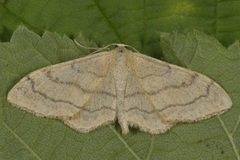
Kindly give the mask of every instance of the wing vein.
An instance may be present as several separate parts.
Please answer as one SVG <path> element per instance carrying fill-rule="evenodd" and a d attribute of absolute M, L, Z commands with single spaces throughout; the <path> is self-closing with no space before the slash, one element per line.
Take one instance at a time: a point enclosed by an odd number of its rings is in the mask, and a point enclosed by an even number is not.
<path fill-rule="evenodd" d="M 69 101 L 55 99 L 50 97 L 43 93 L 35 89 L 34 85 L 35 87 L 35 85 L 34 81 L 28 76 L 27 75 L 27 80 L 30 81 L 31 87 L 32 87 L 32 91 L 35 93 L 37 93 L 46 99 L 48 99 L 54 102 L 60 103 L 64 103 L 69 104 L 79 109 L 93 113 L 93 112 L 100 111 L 102 109 L 107 109 L 112 111 L 116 111 L 110 107 L 104 106 L 102 108 L 93 110 L 86 109 L 84 106 L 79 106 Z"/>

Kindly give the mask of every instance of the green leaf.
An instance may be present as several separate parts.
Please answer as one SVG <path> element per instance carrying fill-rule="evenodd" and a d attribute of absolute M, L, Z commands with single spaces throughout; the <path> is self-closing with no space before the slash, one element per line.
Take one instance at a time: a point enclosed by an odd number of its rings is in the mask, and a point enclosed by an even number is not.
<path fill-rule="evenodd" d="M 228 92 L 232 98 L 234 105 L 230 111 L 223 115 L 205 121 L 189 124 L 180 124 L 173 128 L 165 134 L 153 135 L 141 132 L 135 129 L 131 129 L 131 133 L 127 135 L 121 135 L 121 131 L 119 125 L 111 125 L 102 127 L 88 134 L 82 134 L 73 130 L 59 121 L 37 117 L 31 114 L 20 110 L 10 105 L 6 101 L 6 94 L 13 85 L 24 76 L 32 71 L 45 66 L 76 58 L 83 54 L 87 54 L 87 51 L 76 46 L 73 41 L 65 36 L 61 38 L 58 34 L 53 34 L 47 31 L 40 37 L 23 26 L 21 26 L 14 32 L 10 43 L 2 43 L 0 46 L 0 56 L 3 63 L 0 76 L 2 89 L 2 119 L 0 136 L 2 140 L 0 144 L 1 148 L 1 152 L 0 156 L 4 159 L 68 159 L 72 158 L 81 159 L 154 159 L 157 157 L 160 159 L 208 159 L 212 158 L 217 159 L 224 157 L 226 159 L 234 159 L 239 153 L 237 144 L 240 138 L 237 138 L 239 121 L 239 114 L 239 109 L 236 103 L 238 100 L 236 93 L 240 87 L 238 82 L 240 77 L 235 77 L 236 73 L 240 73 L 239 52 L 239 43 L 237 42 L 231 46 L 228 50 L 221 46 L 215 39 L 195 30 L 189 32 L 187 36 L 176 33 L 161 33 L 161 39 L 162 49 L 166 59 L 183 64 L 189 68 L 199 71 L 209 76 L 222 85 Z M 81 34 L 78 38 L 82 42 L 89 43 Z"/>
<path fill-rule="evenodd" d="M 189 68 L 193 70 L 204 74 L 211 78 L 221 85 L 228 93 L 232 99 L 233 103 L 232 109 L 228 112 L 211 120 L 215 120 L 214 127 L 210 126 L 208 131 L 204 134 L 208 134 L 208 139 L 211 139 L 211 141 L 220 141 L 217 143 L 224 143 L 226 140 L 225 147 L 219 147 L 222 149 L 221 153 L 224 153 L 226 157 L 222 159 L 234 159 L 234 153 L 236 158 L 240 159 L 239 153 L 240 147 L 238 144 L 240 143 L 240 131 L 239 127 L 240 121 L 240 109 L 239 107 L 240 103 L 239 99 L 240 81 L 240 44 L 238 40 L 227 49 L 221 45 L 214 37 L 210 37 L 203 33 L 196 30 L 191 30 L 187 35 L 183 35 L 175 32 L 169 33 L 160 33 L 161 39 L 161 45 L 164 55 L 165 60 L 169 62 L 173 63 Z M 227 146 L 232 146 L 233 153 L 230 153 L 227 157 L 225 151 Z M 215 134 L 211 134 L 212 127 L 217 131 Z M 214 159 L 217 159 L 221 157 L 216 157 L 217 154 L 214 154 Z M 213 137 L 209 136 L 212 135 Z"/>
<path fill-rule="evenodd" d="M 0 43 L 0 159 L 138 159 L 239 159 L 240 141 L 240 132 L 239 125 L 240 121 L 239 68 L 239 42 L 237 41 L 226 49 L 215 39 L 194 31 L 190 31 L 187 36 L 171 32 L 172 36 L 162 33 L 160 48 L 159 37 L 156 33 L 160 31 L 164 32 L 177 31 L 181 33 L 187 33 L 192 27 L 214 36 L 225 46 L 240 38 L 240 22 L 239 13 L 240 1 L 192 0 L 173 0 L 169 1 L 161 0 L 142 1 L 136 0 L 129 1 L 95 0 L 85 0 L 67 1 L 9 0 L 3 5 L 4 0 L 0 0 L 0 40 L 8 43 Z M 89 46 L 95 45 L 86 39 L 92 40 L 100 46 L 115 42 L 128 44 L 135 47 L 142 53 L 160 58 L 163 54 L 165 60 L 204 73 L 213 79 L 226 89 L 233 101 L 233 106 L 230 111 L 220 116 L 205 121 L 188 124 L 180 124 L 174 127 L 168 133 L 153 136 L 131 128 L 131 134 L 121 136 L 119 124 L 102 127 L 88 134 L 82 134 L 73 130 L 56 120 L 40 118 L 20 110 L 8 104 L 6 98 L 8 91 L 23 77 L 32 71 L 47 65 L 53 64 L 72 59 L 88 54 L 85 50 L 78 47 L 67 37 L 77 37 L 81 31 L 79 38 L 80 42 Z M 30 32 L 23 27 L 13 32 L 21 22 L 36 33 Z M 186 45 L 188 51 L 183 50 Z"/>
<path fill-rule="evenodd" d="M 240 1 L 231 1 L 223 0 L 219 1 L 213 0 L 196 0 L 192 1 L 186 0 L 173 0 L 169 1 L 163 0 L 153 0 L 149 1 L 139 0 L 133 0 L 129 1 L 125 0 L 118 1 L 108 0 L 77 0 L 73 1 L 45 0 L 21 0 L 21 3 L 17 0 L 9 0 L 4 4 L 4 0 L 0 0 L 0 29 L 0 40 L 7 41 L 10 39 L 12 33 L 21 22 L 32 30 L 38 33 L 43 33 L 46 28 L 52 32 L 56 32 L 61 35 L 65 34 L 71 37 L 77 36 L 80 31 L 89 38 L 102 45 L 109 44 L 115 42 L 120 43 L 129 44 L 135 47 L 139 50 L 152 55 L 159 56 L 157 50 L 159 50 L 159 38 L 156 34 L 157 31 L 165 31 L 163 32 L 176 31 L 182 33 L 192 27 L 203 31 L 208 34 L 214 35 L 218 40 L 226 45 L 230 44 L 240 37 L 240 14 L 239 10 L 240 6 Z"/>

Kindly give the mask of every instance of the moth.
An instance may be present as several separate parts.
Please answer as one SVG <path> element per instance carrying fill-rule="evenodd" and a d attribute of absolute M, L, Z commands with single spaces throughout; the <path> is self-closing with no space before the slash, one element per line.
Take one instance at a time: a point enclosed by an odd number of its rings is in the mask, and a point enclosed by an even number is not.
<path fill-rule="evenodd" d="M 226 92 L 215 82 L 206 76 L 202 74 L 171 64 L 150 57 L 127 49 L 128 45 L 118 44 L 115 49 L 108 51 L 104 51 L 81 58 L 50 66 L 45 67 L 35 71 L 26 76 L 15 85 L 8 94 L 7 99 L 12 105 L 32 113 L 38 116 L 52 118 L 61 120 L 75 130 L 86 133 L 95 129 L 101 126 L 113 123 L 118 120 L 124 134 L 129 133 L 129 126 L 138 127 L 143 131 L 153 134 L 163 133 L 178 123 L 183 122 L 190 122 L 202 120 L 222 113 L 228 110 L 232 105 L 232 101 Z"/>

